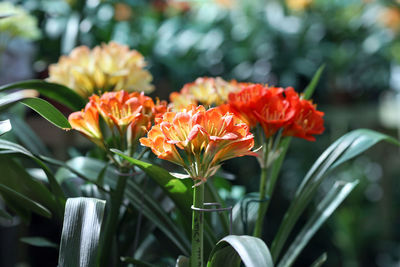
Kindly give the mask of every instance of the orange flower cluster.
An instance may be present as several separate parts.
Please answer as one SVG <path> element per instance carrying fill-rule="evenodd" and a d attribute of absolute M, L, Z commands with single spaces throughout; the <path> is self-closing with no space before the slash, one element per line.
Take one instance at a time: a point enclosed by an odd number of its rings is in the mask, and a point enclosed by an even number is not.
<path fill-rule="evenodd" d="M 149 97 L 137 92 L 129 93 L 125 91 L 120 91 L 116 92 L 106 92 L 102 96 L 92 95 L 89 102 L 86 106 L 84 110 L 70 114 L 68 119 L 73 129 L 77 130 L 83 134 L 99 146 L 104 148 L 104 138 L 99 123 L 99 113 L 112 132 L 116 128 L 122 138 L 126 138 L 128 146 L 132 146 L 138 139 L 146 134 L 157 117 L 161 117 L 167 110 L 167 103 L 158 101 L 156 103 Z"/>
<path fill-rule="evenodd" d="M 214 78 L 208 77 L 202 77 L 197 79 L 193 82 L 184 85 L 180 92 L 174 92 L 170 94 L 171 107 L 177 111 L 182 110 L 186 108 L 190 105 L 196 105 L 200 103 L 206 106 L 220 105 L 226 102 L 228 98 L 229 93 L 239 91 L 241 88 L 241 84 L 233 80 L 233 81 L 228 82 L 219 77 Z"/>
<path fill-rule="evenodd" d="M 146 138 L 141 138 L 140 141 L 143 146 L 150 147 L 159 158 L 167 160 L 179 165 L 183 166 L 191 178 L 203 182 L 215 173 L 219 167 L 221 162 L 236 157 L 248 155 L 255 155 L 251 150 L 254 145 L 253 135 L 249 131 L 249 127 L 243 123 L 231 113 L 223 113 L 219 108 L 212 108 L 207 110 L 202 106 L 193 106 L 180 112 L 166 112 L 156 125 L 151 128 Z"/>
<path fill-rule="evenodd" d="M 295 92 L 293 88 L 289 87 L 285 89 L 274 87 L 267 87 L 260 84 L 249 84 L 243 88 L 240 92 L 230 94 L 228 98 L 228 105 L 224 108 L 231 111 L 244 121 L 251 127 L 255 126 L 259 123 L 262 127 L 267 138 L 275 134 L 279 129 L 283 128 L 282 136 L 294 136 L 311 141 L 316 141 L 313 135 L 320 134 L 324 131 L 323 118 L 324 113 L 317 110 L 315 105 L 310 101 L 303 99 Z"/>

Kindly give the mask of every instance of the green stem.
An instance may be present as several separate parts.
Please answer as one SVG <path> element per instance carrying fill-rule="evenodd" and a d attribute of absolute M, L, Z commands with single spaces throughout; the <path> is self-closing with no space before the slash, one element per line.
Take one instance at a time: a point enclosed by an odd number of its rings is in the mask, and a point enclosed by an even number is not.
<path fill-rule="evenodd" d="M 193 210 L 192 215 L 192 243 L 190 265 L 192 267 L 203 267 L 203 238 L 204 220 L 204 216 L 203 211 Z M 204 196 L 204 183 L 194 187 L 193 200 L 193 206 L 196 208 L 203 208 Z"/>
<path fill-rule="evenodd" d="M 120 170 L 122 175 L 121 174 L 118 178 L 116 190 L 111 193 L 111 207 L 110 212 L 107 217 L 106 222 L 104 229 L 104 234 L 100 251 L 99 258 L 99 266 L 109 266 L 110 256 L 112 249 L 113 239 L 116 235 L 117 228 L 120 210 L 122 202 L 128 176 L 126 175 L 129 169 L 123 168 Z"/>
<path fill-rule="evenodd" d="M 266 203 L 260 202 L 265 198 L 266 190 L 266 186 L 267 176 L 268 172 L 266 167 L 265 167 L 261 169 L 261 170 L 259 198 L 260 201 L 258 210 L 258 214 L 256 222 L 254 231 L 253 236 L 261 238 L 263 225 L 264 217 L 266 211 L 264 207 L 265 206 L 264 204 Z"/>

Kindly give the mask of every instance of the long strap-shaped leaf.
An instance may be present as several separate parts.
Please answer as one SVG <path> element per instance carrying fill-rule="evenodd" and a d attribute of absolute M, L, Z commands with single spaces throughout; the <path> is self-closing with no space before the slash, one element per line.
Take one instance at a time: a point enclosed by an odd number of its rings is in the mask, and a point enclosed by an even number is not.
<path fill-rule="evenodd" d="M 60 103 L 70 108 L 75 111 L 82 109 L 85 105 L 85 100 L 76 93 L 71 89 L 59 84 L 46 82 L 42 80 L 28 80 L 26 81 L 13 83 L 4 85 L 0 87 L 0 91 L 7 91 L 13 89 L 34 89 L 38 91 L 43 95 Z"/>
<path fill-rule="evenodd" d="M 207 267 L 218 267 L 222 266 L 239 267 L 242 261 L 246 267 L 270 267 L 274 266 L 270 253 L 267 246 L 265 244 L 261 239 L 255 237 L 243 235 L 241 236 L 229 235 L 220 240 L 212 251 L 208 260 Z"/>
<path fill-rule="evenodd" d="M 44 172 L 45 172 L 49 182 L 50 188 L 52 192 L 57 200 L 58 208 L 58 214 L 56 214 L 62 218 L 62 212 L 64 209 L 65 201 L 65 197 L 63 192 L 61 188 L 53 174 L 49 168 L 40 159 L 40 158 L 35 155 L 22 146 L 9 141 L 3 140 L 0 139 L 0 152 L 3 154 L 10 153 L 14 153 L 22 155 L 27 157 L 31 159 L 42 168 Z"/>
<path fill-rule="evenodd" d="M 274 260 L 276 261 L 285 242 L 298 219 L 315 194 L 319 186 L 325 178 L 327 173 L 344 162 L 360 154 L 375 144 L 384 140 L 399 145 L 399 142 L 393 138 L 388 136 L 371 130 L 363 129 L 358 129 L 344 135 L 331 145 L 316 161 L 309 171 L 296 192 L 295 196 L 288 210 L 285 215 L 274 240 L 271 247 L 271 253 Z"/>
<path fill-rule="evenodd" d="M 69 198 L 66 204 L 62 234 L 61 239 L 59 259 L 59 267 L 92 267 L 96 266 L 97 256 L 97 251 L 99 240 L 105 205 L 105 201 L 92 198 Z"/>
<path fill-rule="evenodd" d="M 286 252 L 279 263 L 277 267 L 288 267 L 292 265 L 297 257 L 317 231 L 321 226 L 330 216 L 355 187 L 358 183 L 358 179 L 357 181 L 351 182 L 337 181 L 332 188 L 323 199 L 317 207 L 315 211 L 299 233 Z"/>

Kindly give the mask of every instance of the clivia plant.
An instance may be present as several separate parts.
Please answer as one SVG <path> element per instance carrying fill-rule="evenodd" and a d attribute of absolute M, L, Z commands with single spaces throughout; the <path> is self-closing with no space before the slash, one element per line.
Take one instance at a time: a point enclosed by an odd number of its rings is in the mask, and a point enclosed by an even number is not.
<path fill-rule="evenodd" d="M 30 80 L 0 87 L 1 92 L 17 91 L 1 96 L 0 105 L 3 116 L 12 119 L 0 122 L 0 134 L 22 136 L 18 129 L 20 121 L 7 110 L 18 101 L 31 108 L 58 127 L 79 132 L 94 144 L 89 152 L 72 158 L 66 162 L 57 160 L 46 151 L 39 142 L 19 144 L 5 139 L 0 139 L 1 160 L 5 175 L 0 181 L 0 193 L 7 205 L 7 210 L 0 209 L 0 216 L 9 219 L 16 215 L 28 222 L 32 212 L 63 223 L 59 255 L 59 266 L 125 266 L 132 264 L 139 266 L 237 266 L 291 266 L 315 233 L 358 183 L 357 179 L 349 181 L 337 181 L 325 195 L 292 241 L 288 243 L 289 235 L 329 172 L 382 140 L 398 144 L 394 138 L 369 130 L 359 129 L 344 135 L 327 148 L 310 169 L 298 187 L 271 244 L 266 244 L 262 239 L 265 220 L 279 174 L 292 138 L 296 137 L 311 141 L 324 132 L 324 115 L 310 99 L 323 69 L 319 69 L 308 87 L 300 94 L 290 87 L 284 88 L 205 77 L 184 86 L 181 91 L 170 94 L 170 103 L 144 95 L 152 90 L 151 75 L 145 68 L 144 58 L 137 52 L 114 42 L 90 49 L 80 46 L 51 67 L 48 81 Z M 260 167 L 259 191 L 252 194 L 258 204 L 256 210 L 247 210 L 244 221 L 242 217 L 245 199 L 238 201 L 232 209 L 226 206 L 213 183 L 213 176 L 218 176 L 224 161 L 243 156 L 256 157 Z M 63 114 L 45 100 L 36 97 L 36 92 L 73 110 L 66 119 Z M 212 211 L 208 202 L 229 211 L 220 213 L 212 221 L 204 212 Z M 50 244 L 37 237 L 22 240 L 33 245 Z M 25 161 L 33 162 L 40 173 L 22 167 Z M 321 266 L 327 257 L 316 255 L 314 266 Z M 159 253 L 150 259 L 146 253 L 152 249 Z M 250 229 L 242 229 L 239 224 L 251 225 Z M 174 163 L 169 165 L 159 159 Z"/>

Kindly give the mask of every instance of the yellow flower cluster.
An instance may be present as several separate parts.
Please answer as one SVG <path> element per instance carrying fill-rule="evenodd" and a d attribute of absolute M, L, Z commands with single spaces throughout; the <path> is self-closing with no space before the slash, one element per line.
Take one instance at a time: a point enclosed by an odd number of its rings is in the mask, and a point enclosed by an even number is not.
<path fill-rule="evenodd" d="M 181 110 L 191 105 L 196 105 L 200 103 L 208 107 L 221 105 L 227 101 L 229 93 L 236 92 L 240 90 L 242 84 L 235 81 L 228 82 L 223 79 L 219 77 L 214 78 L 206 77 L 202 77 L 195 80 L 194 82 L 186 84 L 179 93 L 175 92 L 170 95 L 171 105 L 174 110 Z"/>
<path fill-rule="evenodd" d="M 155 89 L 151 83 L 153 77 L 147 70 L 143 69 L 146 65 L 144 58 L 140 53 L 135 50 L 130 50 L 128 46 L 118 44 L 112 41 L 108 44 L 103 44 L 91 50 L 85 46 L 81 46 L 74 49 L 69 56 L 62 56 L 57 64 L 50 65 L 48 81 L 62 84 L 74 90 L 83 97 L 87 98 L 93 94 L 101 94 L 107 91 L 116 91 L 125 90 L 129 92 L 138 91 L 149 93 Z"/>

